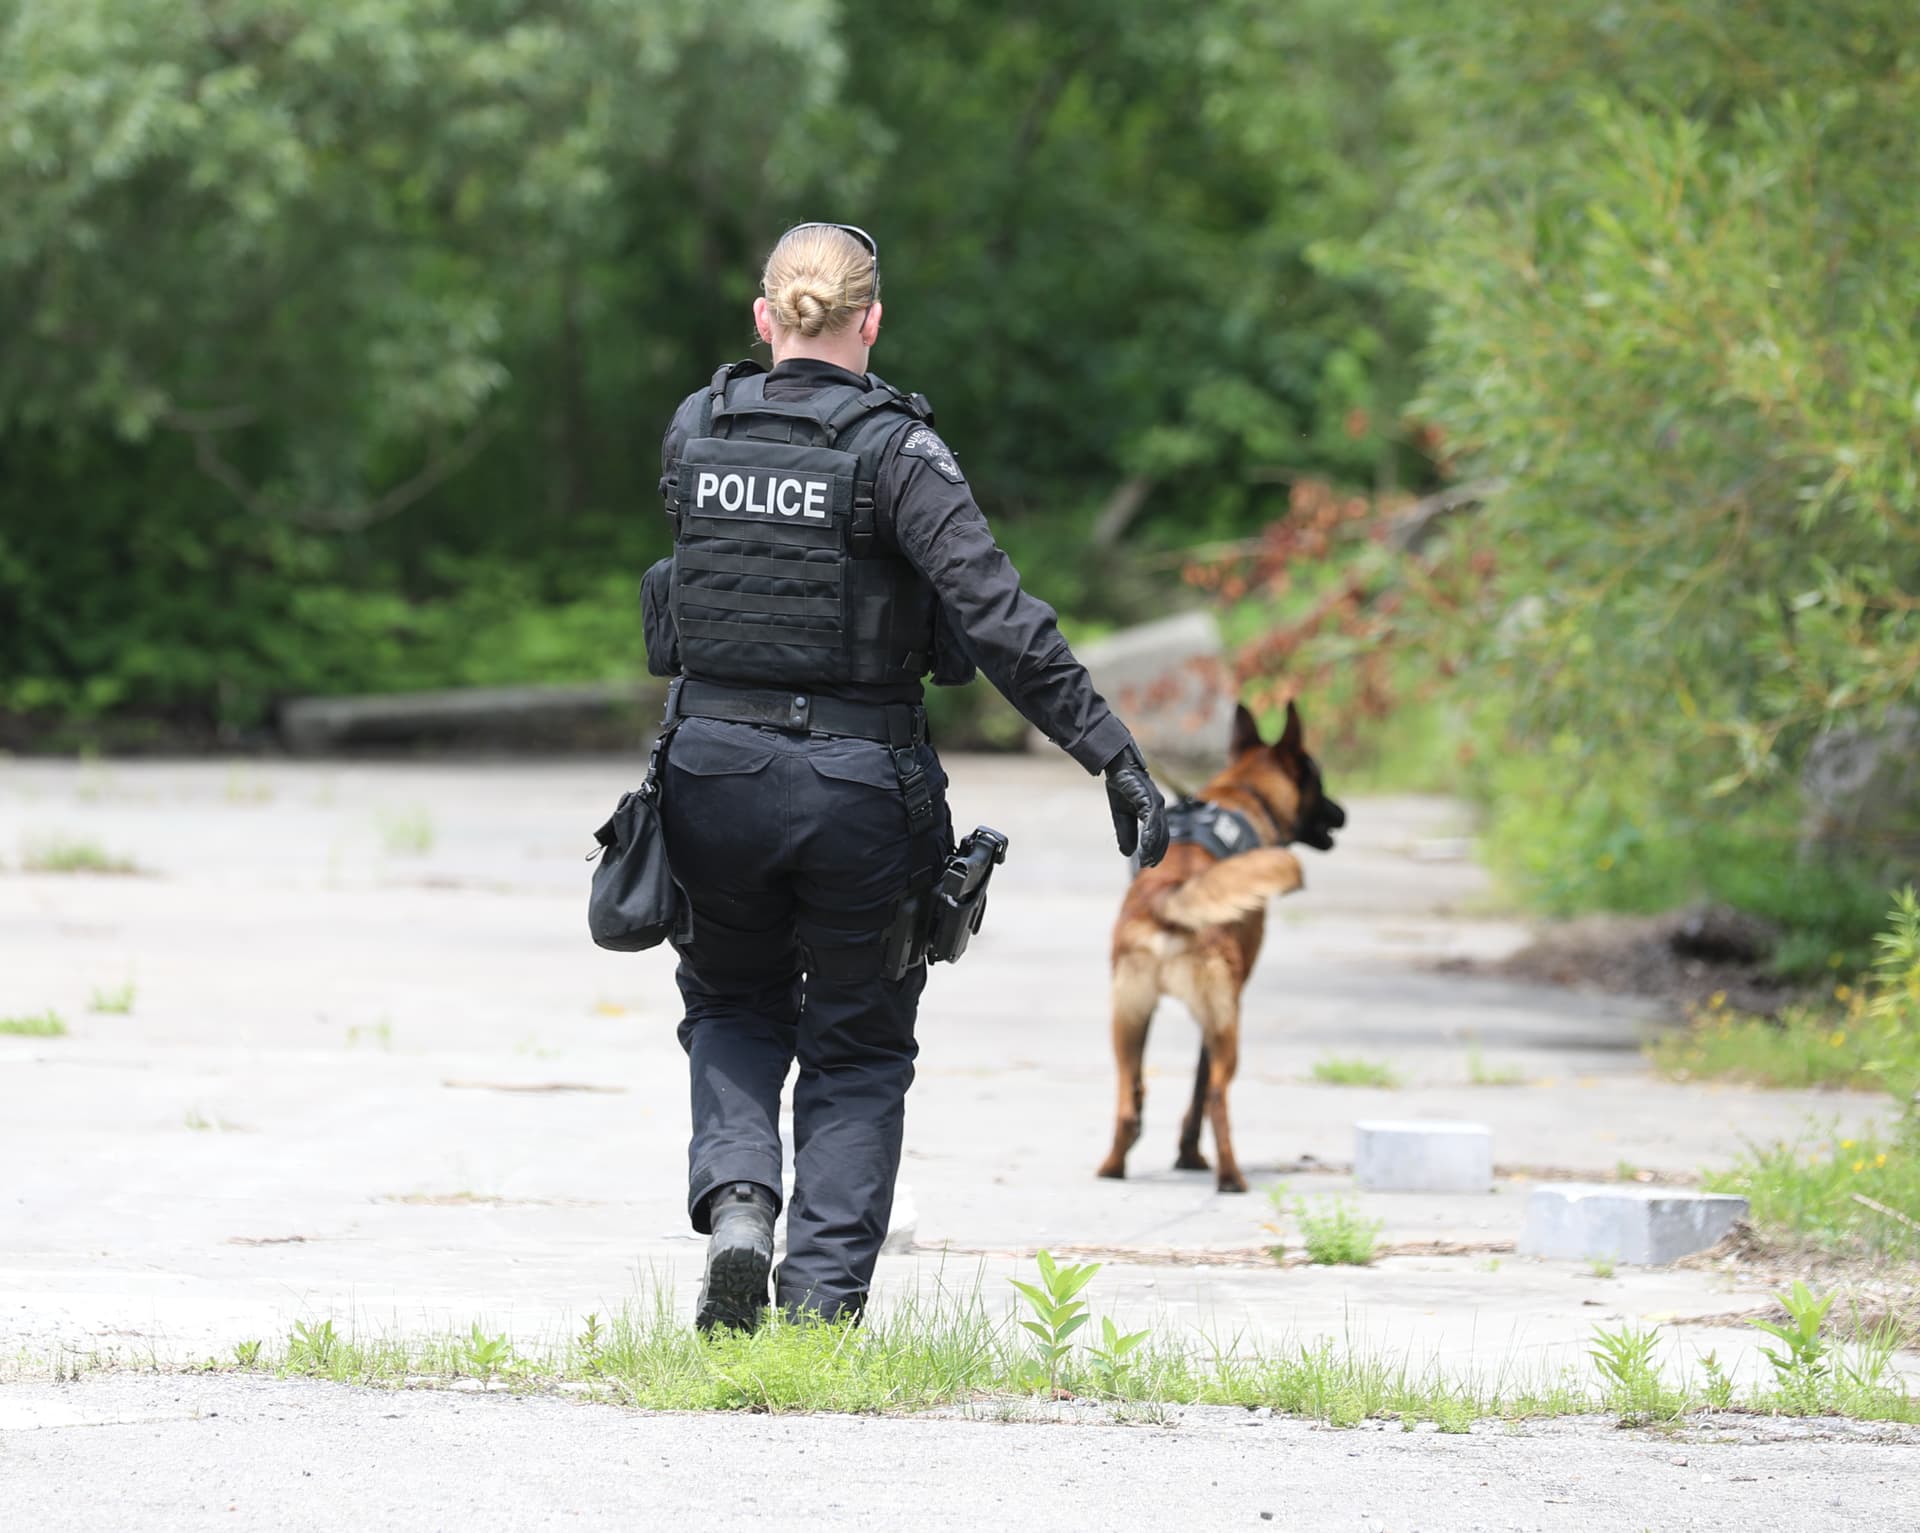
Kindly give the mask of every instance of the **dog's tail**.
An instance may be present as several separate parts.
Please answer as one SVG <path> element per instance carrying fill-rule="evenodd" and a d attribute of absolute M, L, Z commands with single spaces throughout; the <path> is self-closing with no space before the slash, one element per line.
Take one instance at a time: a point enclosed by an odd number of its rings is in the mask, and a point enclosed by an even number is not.
<path fill-rule="evenodd" d="M 1170 925 L 1189 930 L 1232 921 L 1264 908 L 1270 898 L 1300 890 L 1305 882 L 1298 860 L 1284 848 L 1262 848 L 1216 863 L 1192 879 L 1171 889 L 1152 907 L 1154 914 Z"/>

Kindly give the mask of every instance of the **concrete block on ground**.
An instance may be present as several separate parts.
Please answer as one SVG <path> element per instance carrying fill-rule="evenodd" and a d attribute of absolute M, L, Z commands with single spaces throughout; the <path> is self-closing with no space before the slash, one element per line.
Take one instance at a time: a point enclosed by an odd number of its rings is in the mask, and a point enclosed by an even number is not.
<path fill-rule="evenodd" d="M 1705 1193 L 1680 1188 L 1600 1184 L 1559 1183 L 1536 1186 L 1530 1194 L 1518 1250 L 1524 1255 L 1571 1260 L 1602 1259 L 1633 1265 L 1664 1266 L 1717 1244 L 1748 1211 L 1748 1200 L 1734 1195 Z"/>
<path fill-rule="evenodd" d="M 1355 1180 L 1362 1189 L 1372 1191 L 1483 1193 L 1490 1190 L 1493 1179 L 1491 1131 L 1482 1124 L 1443 1120 L 1371 1120 L 1356 1123 Z"/>
<path fill-rule="evenodd" d="M 1235 691 L 1224 658 L 1223 644 L 1216 619 L 1209 612 L 1195 611 L 1119 631 L 1075 649 L 1109 706 L 1126 722 L 1148 756 L 1192 767 L 1216 767 L 1223 763 L 1232 725 Z"/>

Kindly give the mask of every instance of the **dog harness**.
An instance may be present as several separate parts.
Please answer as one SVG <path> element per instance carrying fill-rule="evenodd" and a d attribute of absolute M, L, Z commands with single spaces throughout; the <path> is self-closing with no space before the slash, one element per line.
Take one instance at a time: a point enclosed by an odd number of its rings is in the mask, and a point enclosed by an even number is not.
<path fill-rule="evenodd" d="M 1184 798 L 1168 808 L 1167 817 L 1170 842 L 1174 844 L 1192 844 L 1200 846 L 1217 859 L 1223 860 L 1257 848 L 1261 843 L 1252 821 L 1238 811 L 1203 800 Z"/>

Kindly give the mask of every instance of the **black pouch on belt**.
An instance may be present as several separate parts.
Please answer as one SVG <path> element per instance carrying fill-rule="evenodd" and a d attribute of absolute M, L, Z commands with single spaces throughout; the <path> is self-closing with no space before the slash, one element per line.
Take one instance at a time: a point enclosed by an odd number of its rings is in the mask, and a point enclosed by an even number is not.
<path fill-rule="evenodd" d="M 645 779 L 639 787 L 624 793 L 607 821 L 595 833 L 599 862 L 594 871 L 588 906 L 588 926 L 593 941 L 603 948 L 625 952 L 645 951 L 667 940 L 690 936 L 690 908 L 669 867 L 659 808 L 660 789 L 659 766 L 668 739 L 677 725 L 677 686 L 670 692 L 666 717 L 651 754 Z"/>
<path fill-rule="evenodd" d="M 673 557 L 658 560 L 647 572 L 642 581 L 641 599 L 646 660 L 649 673 L 656 676 L 676 676 L 681 670 L 679 635 L 671 612 L 670 599 L 673 580 Z"/>

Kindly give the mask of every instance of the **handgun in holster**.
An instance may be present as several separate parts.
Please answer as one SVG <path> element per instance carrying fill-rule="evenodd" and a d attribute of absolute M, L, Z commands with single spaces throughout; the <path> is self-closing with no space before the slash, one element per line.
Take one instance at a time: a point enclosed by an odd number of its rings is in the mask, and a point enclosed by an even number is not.
<path fill-rule="evenodd" d="M 1009 842 L 1004 835 L 982 825 L 964 839 L 945 864 L 934 887 L 904 901 L 885 937 L 885 972 L 894 980 L 902 977 L 919 962 L 956 962 L 965 952 L 973 935 L 979 931 L 985 914 L 988 889 L 994 868 L 1004 862 Z"/>

